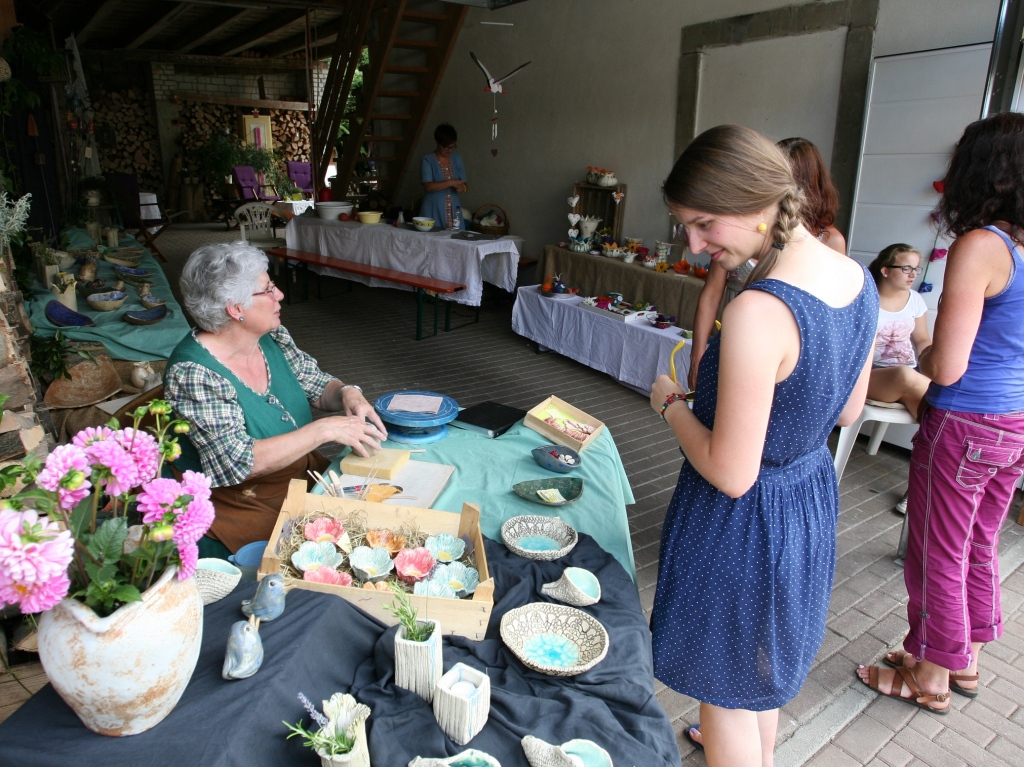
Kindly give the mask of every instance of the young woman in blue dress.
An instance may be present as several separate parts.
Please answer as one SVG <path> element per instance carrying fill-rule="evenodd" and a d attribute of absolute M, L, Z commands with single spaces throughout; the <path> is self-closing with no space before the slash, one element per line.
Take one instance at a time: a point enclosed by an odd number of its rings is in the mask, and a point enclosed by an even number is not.
<path fill-rule="evenodd" d="M 756 257 L 759 261 L 746 288 L 726 307 L 721 334 L 711 341 L 700 366 L 693 412 L 685 405 L 682 388 L 665 375 L 654 381 L 650 402 L 671 428 L 686 458 L 663 525 L 658 582 L 651 622 L 656 676 L 669 686 L 700 701 L 701 739 L 710 766 L 765 767 L 772 764 L 779 708 L 799 692 L 823 638 L 834 571 L 838 489 L 827 438 L 836 424 L 852 424 L 864 404 L 878 307 L 877 290 L 863 266 L 824 245 L 801 221 L 802 194 L 784 154 L 767 138 L 748 128 L 721 125 L 698 136 L 680 157 L 662 188 L 671 211 L 686 228 L 690 249 L 729 271 Z"/>
<path fill-rule="evenodd" d="M 436 225 L 449 229 L 463 229 L 464 223 L 458 193 L 466 191 L 466 172 L 460 155 L 454 151 L 457 146 L 457 134 L 453 126 L 441 123 L 434 131 L 436 147 L 432 153 L 423 156 L 421 163 L 421 182 L 426 193 L 420 206 L 420 215 L 434 219 Z"/>

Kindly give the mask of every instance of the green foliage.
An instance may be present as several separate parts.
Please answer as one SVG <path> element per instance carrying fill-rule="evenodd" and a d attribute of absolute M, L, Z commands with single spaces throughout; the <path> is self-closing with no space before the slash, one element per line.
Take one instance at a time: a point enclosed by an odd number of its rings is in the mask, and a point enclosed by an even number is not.
<path fill-rule="evenodd" d="M 346 732 L 334 732 L 332 727 L 322 727 L 316 731 L 311 731 L 304 727 L 301 719 L 299 723 L 293 724 L 282 722 L 291 732 L 286 739 L 298 736 L 304 738 L 303 745 L 329 756 L 335 756 L 349 753 L 355 744 L 355 737 L 350 735 Z"/>
<path fill-rule="evenodd" d="M 66 356 L 75 354 L 85 359 L 95 362 L 95 357 L 90 353 L 86 351 L 75 349 L 59 329 L 51 338 L 33 335 L 30 340 L 32 357 L 30 365 L 33 373 L 42 380 L 48 382 L 61 378 L 71 378 L 66 362 Z"/>
<path fill-rule="evenodd" d="M 383 607 L 394 615 L 405 630 L 405 639 L 415 642 L 423 642 L 430 638 L 434 628 L 434 624 L 417 622 L 417 610 L 412 605 L 407 593 L 396 583 L 390 581 L 389 586 L 395 594 L 395 601 Z"/>
<path fill-rule="evenodd" d="M 11 395 L 0 394 L 0 413 L 3 409 L 5 404 L 9 399 Z"/>

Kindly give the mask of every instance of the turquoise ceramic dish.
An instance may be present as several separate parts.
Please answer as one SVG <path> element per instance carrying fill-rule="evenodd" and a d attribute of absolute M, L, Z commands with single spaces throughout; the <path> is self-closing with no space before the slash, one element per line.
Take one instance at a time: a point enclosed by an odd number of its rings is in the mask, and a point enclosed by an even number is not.
<path fill-rule="evenodd" d="M 555 676 L 574 676 L 592 668 L 606 656 L 609 645 L 608 633 L 597 619 L 578 609 L 568 606 L 543 603 L 533 603 L 511 610 L 502 617 L 500 631 L 502 640 L 524 665 L 536 671 Z"/>
<path fill-rule="evenodd" d="M 577 531 L 559 519 L 532 515 L 521 515 L 509 519 L 501 527 L 501 537 L 507 548 L 514 553 L 525 558 L 540 560 L 555 560 L 567 554 L 574 548 L 578 541 Z"/>
<path fill-rule="evenodd" d="M 526 500 L 548 506 L 560 506 L 575 502 L 581 497 L 584 487 L 583 478 L 565 477 L 552 478 L 537 480 L 531 480 L 518 483 L 512 488 L 515 493 Z M 558 490 L 564 500 L 560 501 L 546 501 L 539 495 L 538 491 L 551 489 Z"/>
<path fill-rule="evenodd" d="M 536 462 L 543 468 L 556 473 L 567 473 L 579 467 L 581 463 L 581 458 L 579 453 L 571 448 L 558 445 L 547 445 L 533 449 L 531 452 Z"/>

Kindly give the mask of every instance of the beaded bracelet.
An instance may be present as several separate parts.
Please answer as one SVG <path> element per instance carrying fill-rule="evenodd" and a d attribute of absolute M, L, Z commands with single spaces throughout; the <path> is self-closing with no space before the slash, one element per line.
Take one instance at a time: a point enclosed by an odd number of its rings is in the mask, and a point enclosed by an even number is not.
<path fill-rule="evenodd" d="M 685 401 L 685 395 L 677 392 L 673 392 L 667 396 L 659 411 L 662 418 L 664 421 L 667 408 L 672 404 L 679 401 Z"/>

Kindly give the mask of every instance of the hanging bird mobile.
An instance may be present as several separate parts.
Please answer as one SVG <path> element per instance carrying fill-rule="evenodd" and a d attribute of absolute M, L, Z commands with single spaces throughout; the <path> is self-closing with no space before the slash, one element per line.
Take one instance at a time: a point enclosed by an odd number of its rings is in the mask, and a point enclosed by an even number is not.
<path fill-rule="evenodd" d="M 498 117 L 496 96 L 501 93 L 506 92 L 502 84 L 507 80 L 533 62 L 528 61 L 520 65 L 504 76 L 500 78 L 494 78 L 484 65 L 474 53 L 470 51 L 470 55 L 475 64 L 479 67 L 485 76 L 487 84 L 485 88 L 485 92 L 490 92 L 494 100 L 491 132 L 492 141 L 497 140 L 498 128 Z M 491 149 L 492 156 L 496 156 L 497 152 L 496 148 Z"/>

